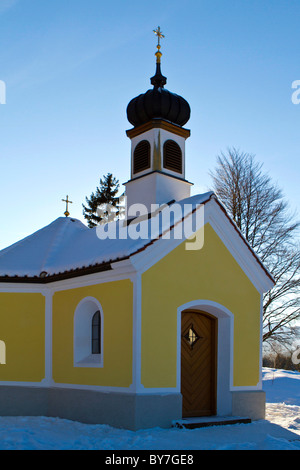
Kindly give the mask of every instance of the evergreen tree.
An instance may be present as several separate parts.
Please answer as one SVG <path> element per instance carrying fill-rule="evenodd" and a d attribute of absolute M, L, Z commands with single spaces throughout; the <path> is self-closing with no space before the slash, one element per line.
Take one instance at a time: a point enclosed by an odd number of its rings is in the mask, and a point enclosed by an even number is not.
<path fill-rule="evenodd" d="M 99 208 L 104 207 L 108 204 L 116 209 L 116 214 L 118 213 L 119 205 L 119 199 L 117 195 L 119 188 L 119 182 L 110 172 L 107 175 L 100 179 L 100 185 L 96 189 L 95 194 L 94 191 L 88 199 L 86 196 L 86 200 L 87 206 L 82 203 L 83 209 L 83 213 L 84 217 L 88 222 L 89 229 L 97 225 L 102 222 L 102 223 L 108 221 L 109 217 L 109 213 L 106 211 L 99 211 Z"/>

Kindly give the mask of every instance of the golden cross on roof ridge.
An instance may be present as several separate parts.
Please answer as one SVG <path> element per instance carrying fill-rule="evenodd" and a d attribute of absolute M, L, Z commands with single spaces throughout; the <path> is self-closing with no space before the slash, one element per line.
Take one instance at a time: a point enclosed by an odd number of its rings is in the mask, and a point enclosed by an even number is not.
<path fill-rule="evenodd" d="M 66 202 L 66 212 L 65 210 L 64 214 L 67 218 L 70 214 L 68 210 L 68 206 L 70 203 L 74 203 L 73 202 L 69 200 L 69 196 L 67 194 L 66 199 L 62 199 L 63 202 Z"/>

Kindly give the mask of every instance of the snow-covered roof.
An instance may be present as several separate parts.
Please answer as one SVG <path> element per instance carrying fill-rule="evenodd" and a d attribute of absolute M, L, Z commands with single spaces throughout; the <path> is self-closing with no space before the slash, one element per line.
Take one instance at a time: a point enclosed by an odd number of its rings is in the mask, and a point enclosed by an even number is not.
<path fill-rule="evenodd" d="M 129 237 L 122 239 L 118 238 L 114 239 L 109 238 L 100 239 L 97 227 L 90 229 L 77 219 L 66 217 L 60 217 L 45 227 L 16 243 L 0 251 L 0 278 L 8 277 L 29 278 L 37 278 L 41 279 L 45 276 L 52 276 L 71 271 L 85 269 L 90 267 L 103 265 L 127 258 L 145 248 L 154 239 L 158 239 L 165 230 L 169 230 L 178 220 L 181 216 L 170 214 L 173 218 L 167 227 L 160 221 L 155 238 L 151 232 L 151 238 L 141 238 L 133 239 Z M 209 192 L 188 198 L 178 202 L 181 206 L 190 207 L 192 212 L 199 204 L 203 204 L 211 198 L 213 193 Z M 121 221 L 109 223 L 110 228 L 119 230 Z M 147 218 L 143 223 L 149 225 L 151 220 Z"/>
<path fill-rule="evenodd" d="M 229 238 L 234 238 L 236 244 L 240 244 L 239 239 L 243 242 L 245 258 L 261 268 L 264 273 L 274 285 L 274 280 L 241 233 L 212 191 L 181 200 L 173 204 L 166 204 L 164 209 L 160 210 L 159 215 L 149 217 L 145 215 L 143 221 L 139 218 L 128 224 L 121 220 L 90 229 L 77 219 L 66 217 L 60 217 L 45 227 L 16 243 L 0 251 L 0 282 L 46 282 L 111 269 L 113 263 L 133 257 L 161 238 L 161 243 L 168 243 L 168 237 L 164 236 L 170 234 L 169 238 L 178 238 L 175 233 L 178 226 L 190 219 L 190 235 L 182 228 L 183 240 L 193 234 L 199 226 L 196 209 L 210 201 L 215 201 L 214 205 L 218 210 L 218 219 L 225 214 L 229 231 Z M 124 237 L 124 226 L 128 233 Z M 104 230 L 110 232 L 107 237 Z M 168 217 L 163 216 L 168 211 Z M 110 236 L 115 233 L 116 237 Z"/>

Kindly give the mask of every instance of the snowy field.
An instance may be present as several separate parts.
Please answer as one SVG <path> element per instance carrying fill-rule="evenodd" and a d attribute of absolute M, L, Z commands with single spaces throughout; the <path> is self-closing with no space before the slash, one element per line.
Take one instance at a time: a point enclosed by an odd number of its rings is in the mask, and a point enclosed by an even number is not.
<path fill-rule="evenodd" d="M 129 450 L 155 450 L 159 451 L 170 450 L 180 451 L 187 450 L 300 450 L 300 373 L 288 371 L 263 368 L 263 387 L 266 393 L 267 401 L 267 409 L 266 420 L 257 421 L 250 424 L 241 424 L 211 427 L 191 430 L 155 428 L 136 432 L 117 429 L 104 425 L 88 425 L 55 418 L 37 417 L 0 417 L 0 450 L 104 450 L 108 451 Z"/>

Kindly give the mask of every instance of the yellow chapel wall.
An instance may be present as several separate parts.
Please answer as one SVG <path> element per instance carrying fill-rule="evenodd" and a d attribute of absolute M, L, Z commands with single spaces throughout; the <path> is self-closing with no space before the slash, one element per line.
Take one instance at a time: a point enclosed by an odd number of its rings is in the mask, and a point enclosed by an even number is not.
<path fill-rule="evenodd" d="M 132 383 L 132 354 L 133 308 L 133 283 L 128 279 L 59 291 L 54 293 L 53 298 L 53 378 L 56 383 L 116 387 L 129 387 Z M 103 313 L 103 367 L 96 368 L 84 367 L 74 367 L 74 316 L 77 305 L 86 297 L 93 297 L 100 303 Z"/>
<path fill-rule="evenodd" d="M 39 382 L 44 379 L 45 375 L 45 297 L 39 293 L 22 293 L 0 293 L 0 336 L 2 355 L 5 359 L 2 364 L 0 359 L 0 381 L 11 382 Z"/>
<path fill-rule="evenodd" d="M 189 302 L 200 299 L 214 301 L 224 306 L 234 315 L 233 378 L 233 386 L 255 386 L 259 383 L 260 375 L 260 295 L 213 229 L 209 223 L 204 226 L 204 247 L 200 250 L 185 250 L 185 241 L 148 270 L 142 274 L 142 287 L 141 378 L 142 385 L 146 388 L 161 388 L 176 387 L 177 341 L 177 308 Z"/>

